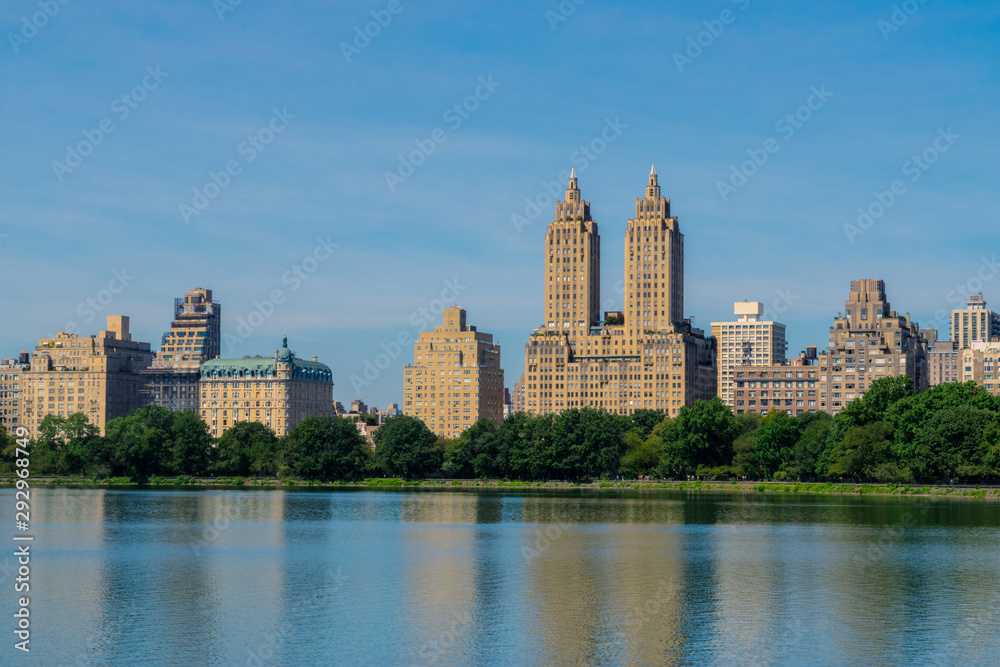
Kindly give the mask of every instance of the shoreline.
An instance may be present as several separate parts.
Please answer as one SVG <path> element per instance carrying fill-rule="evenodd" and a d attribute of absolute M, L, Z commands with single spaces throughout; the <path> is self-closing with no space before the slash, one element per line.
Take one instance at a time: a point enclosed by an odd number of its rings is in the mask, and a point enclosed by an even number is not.
<path fill-rule="evenodd" d="M 159 488 L 235 490 L 256 489 L 338 489 L 369 490 L 373 489 L 480 490 L 513 491 L 533 490 L 552 491 L 627 491 L 660 490 L 758 493 L 788 495 L 793 494 L 816 495 L 863 495 L 889 497 L 953 498 L 1000 501 L 1000 486 L 939 485 L 820 482 L 810 483 L 795 482 L 649 481 L 627 480 L 582 482 L 555 481 L 453 480 L 405 480 L 394 478 L 371 478 L 363 480 L 326 482 L 265 478 L 194 478 L 182 476 L 177 478 L 153 477 L 142 485 L 128 478 L 31 478 L 32 488 L 117 488 L 149 490 Z M 0 478 L 0 488 L 14 487 L 16 477 Z"/>

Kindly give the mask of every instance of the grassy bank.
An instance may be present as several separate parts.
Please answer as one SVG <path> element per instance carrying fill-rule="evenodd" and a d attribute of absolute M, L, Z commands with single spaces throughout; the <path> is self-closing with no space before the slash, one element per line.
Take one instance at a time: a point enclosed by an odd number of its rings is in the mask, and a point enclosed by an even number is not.
<path fill-rule="evenodd" d="M 127 477 L 109 478 L 31 478 L 32 488 L 62 486 L 106 488 L 110 487 L 133 488 L 181 487 L 226 488 L 406 488 L 436 489 L 557 490 L 593 490 L 598 491 L 659 489 L 697 491 L 717 491 L 774 494 L 818 494 L 941 497 L 1000 500 L 1000 487 L 977 486 L 822 483 L 664 481 L 599 481 L 587 482 L 553 481 L 461 480 L 406 480 L 395 478 L 375 478 L 362 480 L 333 482 L 232 477 L 202 478 L 182 476 L 174 478 L 154 477 L 141 484 Z M 13 487 L 16 477 L 0 478 L 0 485 Z"/>

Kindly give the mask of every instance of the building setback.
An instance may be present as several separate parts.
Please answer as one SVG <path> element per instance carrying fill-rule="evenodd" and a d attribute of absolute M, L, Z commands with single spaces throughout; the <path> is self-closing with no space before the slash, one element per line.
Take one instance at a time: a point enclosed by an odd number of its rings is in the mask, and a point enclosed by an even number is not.
<path fill-rule="evenodd" d="M 504 374 L 501 365 L 499 344 L 494 344 L 492 334 L 477 331 L 476 327 L 467 324 L 466 311 L 455 305 L 444 312 L 443 325 L 430 332 L 421 332 L 414 344 L 414 363 L 404 368 L 404 414 L 419 418 L 435 433 L 442 437 L 455 438 L 482 417 L 498 425 L 503 421 Z"/>
<path fill-rule="evenodd" d="M 926 390 L 929 381 L 926 364 L 926 347 L 923 336 L 917 324 L 911 321 L 909 314 L 902 316 L 892 310 L 887 300 L 884 281 L 872 279 L 853 280 L 843 315 L 836 317 L 830 331 L 829 348 L 818 355 L 821 384 L 820 409 L 835 415 L 854 400 L 861 397 L 874 381 L 884 377 L 909 376 L 916 391 Z"/>
<path fill-rule="evenodd" d="M 636 199 L 636 217 L 628 221 L 625 232 L 625 311 L 609 313 L 600 321 L 600 238 L 597 224 L 590 216 L 590 204 L 582 199 L 575 171 L 571 174 L 564 201 L 556 203 L 556 220 L 548 225 L 545 240 L 545 323 L 530 336 L 525 351 L 524 410 L 533 414 L 559 413 L 567 409 L 590 407 L 627 415 L 644 408 L 675 416 L 681 407 L 714 397 L 717 385 L 714 343 L 683 317 L 683 279 L 684 241 L 676 218 L 670 215 L 670 200 L 663 197 L 653 167 L 643 197 Z"/>
<path fill-rule="evenodd" d="M 141 371 L 151 366 L 153 355 L 149 343 L 133 341 L 129 329 L 129 318 L 125 316 L 107 316 L 107 329 L 87 338 L 81 338 L 74 334 L 58 332 L 55 338 L 41 339 L 30 360 L 30 370 L 22 374 L 22 392 L 23 424 L 29 431 L 31 438 L 37 438 L 39 425 L 46 415 L 68 416 L 81 412 L 104 434 L 107 423 L 140 407 L 139 388 L 142 382 Z"/>
<path fill-rule="evenodd" d="M 287 435 L 306 415 L 329 416 L 334 415 L 332 371 L 314 357 L 310 362 L 295 357 L 284 338 L 280 349 L 276 350 L 273 358 L 257 356 L 237 359 L 214 359 L 201 364 L 200 395 L 200 412 L 213 437 L 219 437 L 237 422 L 259 422 L 269 427 L 279 436 Z"/>
<path fill-rule="evenodd" d="M 197 288 L 190 291 L 182 298 L 174 299 L 174 318 L 169 331 L 163 335 L 161 349 L 156 355 L 151 368 L 142 371 L 141 401 L 143 405 L 154 404 L 173 410 L 187 410 L 199 412 L 199 395 L 200 367 L 206 361 L 220 357 L 221 341 L 221 305 L 212 301 L 212 290 Z"/>

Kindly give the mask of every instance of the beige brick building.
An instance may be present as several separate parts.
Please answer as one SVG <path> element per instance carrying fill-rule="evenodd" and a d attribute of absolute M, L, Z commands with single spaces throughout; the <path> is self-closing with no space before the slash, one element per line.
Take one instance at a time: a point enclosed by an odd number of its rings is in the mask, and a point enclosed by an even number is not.
<path fill-rule="evenodd" d="M 306 415 L 329 416 L 334 415 L 332 373 L 329 367 L 317 361 L 315 355 L 310 362 L 295 357 L 284 338 L 280 349 L 275 351 L 273 358 L 257 356 L 237 359 L 213 359 L 201 364 L 200 395 L 200 412 L 213 437 L 219 437 L 236 422 L 259 422 L 269 427 L 279 436 L 287 435 Z"/>
<path fill-rule="evenodd" d="M 498 425 L 503 421 L 504 374 L 501 367 L 500 346 L 494 343 L 492 334 L 477 331 L 475 327 L 467 324 L 466 311 L 454 305 L 444 312 L 443 325 L 430 332 L 421 332 L 414 344 L 414 363 L 404 368 L 404 394 L 403 413 L 421 419 L 433 432 L 442 437 L 455 438 L 482 417 Z"/>
<path fill-rule="evenodd" d="M 762 320 L 763 304 L 759 302 L 736 302 L 733 306 L 737 321 L 712 323 L 712 334 L 717 343 L 718 393 L 723 402 L 731 408 L 736 408 L 734 370 L 738 367 L 780 365 L 784 363 L 787 349 L 785 324 Z"/>
<path fill-rule="evenodd" d="M 938 341 L 927 349 L 927 362 L 929 373 L 928 387 L 933 387 L 941 384 L 959 382 L 959 351 L 954 341 Z"/>
<path fill-rule="evenodd" d="M 794 363 L 763 366 L 738 366 L 733 368 L 734 398 L 735 402 L 734 411 L 738 415 L 747 412 L 765 415 L 770 411 L 779 409 L 791 415 L 800 415 L 807 412 L 815 412 L 819 410 L 820 374 L 818 367 L 801 361 Z"/>
<path fill-rule="evenodd" d="M 98 427 L 103 435 L 107 423 L 140 407 L 141 371 L 151 365 L 153 358 L 149 343 L 133 341 L 129 329 L 129 318 L 124 316 L 108 316 L 106 330 L 85 338 L 59 331 L 55 338 L 42 338 L 31 357 L 29 370 L 22 374 L 22 396 L 23 424 L 34 439 L 38 434 L 38 426 L 46 415 L 68 416 L 78 412 L 86 414 L 90 422 Z"/>
<path fill-rule="evenodd" d="M 970 346 L 959 351 L 960 371 L 959 382 L 973 381 L 984 388 L 991 394 L 995 396 L 1000 395 L 1000 342 L 972 341 Z"/>
<path fill-rule="evenodd" d="M 20 395 L 22 375 L 29 367 L 29 355 L 27 351 L 23 351 L 17 359 L 3 359 L 0 363 L 0 425 L 9 435 L 16 435 L 16 431 L 20 424 L 21 414 Z"/>
<path fill-rule="evenodd" d="M 717 378 L 713 342 L 683 318 L 683 238 L 676 218 L 670 215 L 670 201 L 662 196 L 654 168 L 650 174 L 643 198 L 636 199 L 636 217 L 627 223 L 625 231 L 625 311 L 610 314 L 602 324 L 596 305 L 600 303 L 600 238 L 597 224 L 590 216 L 590 205 L 581 198 L 575 171 L 571 174 L 565 200 L 556 204 L 556 220 L 550 224 L 545 237 L 545 324 L 531 335 L 525 349 L 525 411 L 535 414 L 558 413 L 571 408 L 592 407 L 626 415 L 641 409 L 655 409 L 674 416 L 682 406 L 715 396 Z M 559 312 L 571 313 L 569 317 L 558 317 Z"/>
<path fill-rule="evenodd" d="M 959 350 L 970 347 L 976 342 L 990 342 L 1000 340 L 1000 314 L 988 309 L 982 293 L 969 297 L 965 309 L 957 309 L 952 311 L 952 317 L 950 325 L 950 337 Z"/>
<path fill-rule="evenodd" d="M 820 408 L 835 415 L 854 400 L 862 396 L 875 380 L 885 377 L 907 376 L 912 380 L 915 391 L 925 391 L 929 381 L 926 364 L 926 346 L 918 325 L 910 320 L 909 314 L 901 315 L 892 310 L 886 296 L 884 280 L 865 279 L 852 281 L 850 294 L 843 315 L 839 314 L 830 330 L 829 349 L 818 354 L 821 385 Z"/>
<path fill-rule="evenodd" d="M 521 374 L 519 382 L 515 383 L 511 392 L 511 414 L 515 414 L 525 411 L 525 375 Z"/>
<path fill-rule="evenodd" d="M 142 371 L 143 384 L 140 390 L 143 405 L 150 404 L 159 405 L 172 410 L 190 410 L 199 413 L 199 398 L 200 366 L 206 361 L 220 357 L 221 341 L 221 305 L 212 301 L 212 290 L 197 288 L 190 291 L 182 298 L 174 299 L 174 318 L 169 331 L 163 335 L 161 349 L 156 355 L 151 368 Z"/>

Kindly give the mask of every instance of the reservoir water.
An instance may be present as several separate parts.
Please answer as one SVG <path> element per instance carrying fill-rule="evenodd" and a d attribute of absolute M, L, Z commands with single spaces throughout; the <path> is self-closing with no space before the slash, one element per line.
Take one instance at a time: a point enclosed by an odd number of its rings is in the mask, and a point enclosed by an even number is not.
<path fill-rule="evenodd" d="M 1000 505 L 976 501 L 672 491 L 574 491 L 570 492 L 173 490 L 153 491 L 56 488 L 32 491 L 31 655 L 13 650 L 16 565 L 11 545 L 0 560 L 7 643 L 0 664 L 79 665 L 672 665 L 997 664 L 1000 656 Z M 15 497 L 10 489 L 0 492 L 0 510 L 13 527 Z"/>

